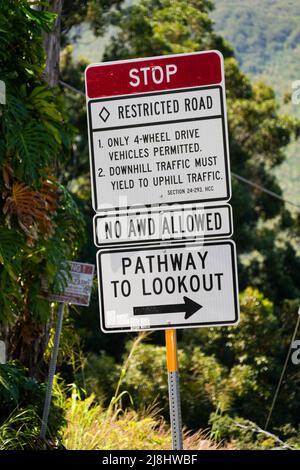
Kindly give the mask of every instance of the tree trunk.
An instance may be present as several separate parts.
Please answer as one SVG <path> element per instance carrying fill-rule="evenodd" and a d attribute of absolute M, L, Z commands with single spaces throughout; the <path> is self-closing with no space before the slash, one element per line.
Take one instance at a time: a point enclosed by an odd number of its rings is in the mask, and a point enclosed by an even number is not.
<path fill-rule="evenodd" d="M 63 0 L 51 0 L 47 9 L 49 11 L 57 14 L 57 16 L 53 30 L 49 33 L 44 33 L 44 44 L 46 55 L 46 65 L 44 73 L 45 80 L 50 87 L 54 87 L 58 85 L 59 79 L 59 71 L 60 49 L 61 18 L 63 2 Z"/>
<path fill-rule="evenodd" d="M 47 373 L 47 368 L 43 357 L 50 337 L 50 330 L 52 319 L 50 319 L 46 324 L 40 323 L 28 319 L 20 318 L 11 330 L 9 335 L 6 339 L 10 354 L 10 359 L 16 359 L 22 363 L 28 370 L 30 376 L 34 377 L 38 380 L 44 380 Z"/>

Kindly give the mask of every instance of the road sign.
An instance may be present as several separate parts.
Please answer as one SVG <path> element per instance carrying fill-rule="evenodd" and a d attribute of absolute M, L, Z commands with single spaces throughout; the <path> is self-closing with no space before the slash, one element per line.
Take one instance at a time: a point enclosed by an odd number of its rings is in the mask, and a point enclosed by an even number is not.
<path fill-rule="evenodd" d="M 49 293 L 46 280 L 42 279 L 42 291 L 41 296 L 50 301 L 55 301 L 59 302 L 85 306 L 89 306 L 94 273 L 94 265 L 76 262 L 68 262 L 70 266 L 70 273 L 71 277 L 68 281 L 63 293 L 57 294 Z"/>
<path fill-rule="evenodd" d="M 239 313 L 235 245 L 230 239 L 216 242 L 193 243 L 164 245 L 151 245 L 139 248 L 124 247 L 124 248 L 105 249 L 98 251 L 98 271 L 101 327 L 104 332 L 116 332 L 209 326 L 232 325 L 238 323 Z"/>
<path fill-rule="evenodd" d="M 97 211 L 165 204 L 198 202 L 227 201 L 231 195 L 223 63 L 222 55 L 216 50 L 143 59 L 112 62 L 90 65 L 86 71 L 86 91 L 87 95 L 93 199 L 93 208 Z"/>
<path fill-rule="evenodd" d="M 215 206 L 203 206 L 199 204 L 187 204 L 183 206 L 162 206 L 156 209 L 124 210 L 94 215 L 94 242 L 97 247 L 107 246 L 126 245 L 151 243 L 156 241 L 187 240 L 194 240 L 206 238 L 217 238 L 228 237 L 232 235 L 232 213 L 231 206 L 227 204 Z"/>

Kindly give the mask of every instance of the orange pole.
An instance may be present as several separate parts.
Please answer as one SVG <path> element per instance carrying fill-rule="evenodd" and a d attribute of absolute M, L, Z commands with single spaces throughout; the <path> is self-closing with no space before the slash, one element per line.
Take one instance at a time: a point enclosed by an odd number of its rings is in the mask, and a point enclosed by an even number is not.
<path fill-rule="evenodd" d="M 176 330 L 172 329 L 165 330 L 166 350 L 168 377 L 169 400 L 170 412 L 170 419 L 172 438 L 172 446 L 173 450 L 182 450 L 183 448 L 182 424 L 181 413 L 180 394 L 179 385 L 178 359 L 177 354 L 177 349 Z"/>
<path fill-rule="evenodd" d="M 178 370 L 177 346 L 176 334 L 176 330 L 172 329 L 167 329 L 169 330 L 165 330 L 166 351 L 167 361 L 167 368 L 168 372 L 177 372 Z"/>

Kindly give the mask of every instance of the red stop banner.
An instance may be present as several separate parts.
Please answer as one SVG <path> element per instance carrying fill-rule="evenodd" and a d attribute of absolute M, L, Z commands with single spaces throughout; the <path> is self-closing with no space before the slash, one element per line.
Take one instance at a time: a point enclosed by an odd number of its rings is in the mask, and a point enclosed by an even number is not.
<path fill-rule="evenodd" d="M 87 97 L 91 99 L 106 97 L 176 89 L 220 84 L 223 80 L 222 73 L 222 55 L 217 51 L 209 51 L 189 54 L 156 57 L 149 59 L 138 59 L 103 63 L 89 66 L 86 70 L 86 89 Z"/>

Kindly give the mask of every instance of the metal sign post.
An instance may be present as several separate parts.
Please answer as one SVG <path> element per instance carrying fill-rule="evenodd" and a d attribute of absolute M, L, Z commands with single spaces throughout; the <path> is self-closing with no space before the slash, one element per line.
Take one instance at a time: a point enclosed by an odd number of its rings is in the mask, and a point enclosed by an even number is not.
<path fill-rule="evenodd" d="M 42 423 L 40 434 L 40 439 L 45 439 L 46 435 L 49 414 L 52 394 L 53 381 L 55 373 L 58 353 L 59 346 L 63 320 L 64 310 L 65 303 L 60 303 L 59 306 L 54 342 L 49 369 L 48 380 L 43 412 Z"/>
<path fill-rule="evenodd" d="M 165 330 L 167 364 L 169 396 L 170 418 L 172 437 L 172 444 L 173 450 L 183 450 L 182 426 L 180 393 L 179 382 L 178 360 L 177 353 L 177 345 L 176 330 Z"/>
<path fill-rule="evenodd" d="M 59 294 L 54 294 L 48 291 L 47 281 L 42 280 L 42 285 L 43 289 L 40 295 L 45 298 L 50 302 L 54 301 L 59 302 L 58 316 L 57 321 L 52 354 L 49 369 L 46 394 L 43 411 L 42 424 L 40 434 L 40 439 L 45 439 L 47 430 L 48 420 L 51 402 L 53 382 L 56 368 L 59 345 L 62 327 L 65 303 L 70 303 L 76 305 L 89 306 L 90 299 L 93 280 L 94 269 L 94 265 L 84 263 L 69 261 L 71 276 L 63 292 Z"/>

